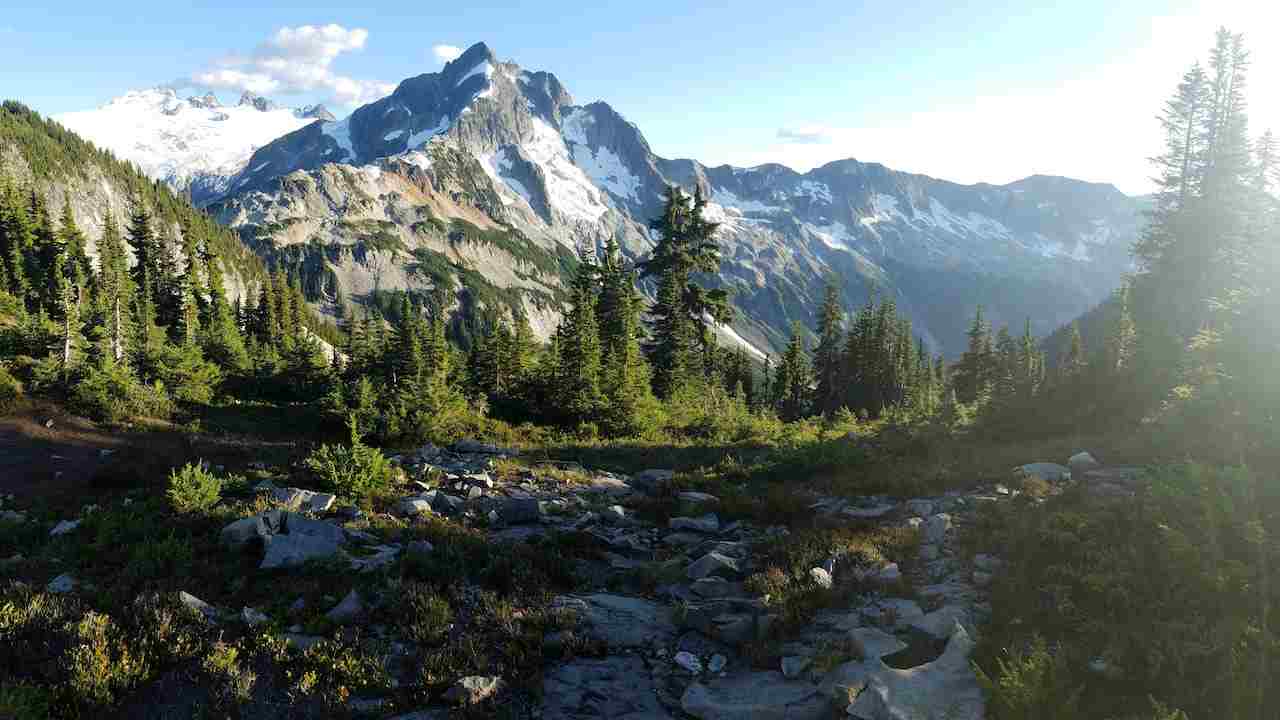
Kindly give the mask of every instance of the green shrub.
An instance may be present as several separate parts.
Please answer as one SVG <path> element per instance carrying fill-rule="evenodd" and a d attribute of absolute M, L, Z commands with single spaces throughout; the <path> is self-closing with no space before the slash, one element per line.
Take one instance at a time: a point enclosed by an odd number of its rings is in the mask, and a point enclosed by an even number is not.
<path fill-rule="evenodd" d="M 403 590 L 403 616 L 407 624 L 406 629 L 409 637 L 419 644 L 432 644 L 443 638 L 453 620 L 453 611 L 447 599 L 436 592 L 428 585 L 424 583 L 410 582 Z"/>
<path fill-rule="evenodd" d="M 68 676 L 68 690 L 75 704 L 85 706 L 103 706 L 111 704 L 122 693 L 132 688 L 150 673 L 146 658 L 134 652 L 118 626 L 106 615 L 90 611 L 75 626 L 76 645 L 70 649 L 66 657 Z"/>
<path fill-rule="evenodd" d="M 258 676 L 251 670 L 243 667 L 240 661 L 240 650 L 235 646 L 219 642 L 215 644 L 203 659 L 202 668 L 214 684 L 214 695 L 221 703 L 238 704 L 246 702 L 251 698 L 252 691 Z"/>
<path fill-rule="evenodd" d="M 0 412 L 13 406 L 23 395 L 23 389 L 22 385 L 4 366 L 0 366 Z"/>
<path fill-rule="evenodd" d="M 996 660 L 996 670 L 994 678 L 980 668 L 976 668 L 978 680 L 988 695 L 988 709 L 992 717 L 1001 720 L 1071 720 L 1079 716 L 1079 701 L 1082 688 L 1072 685 L 1070 673 L 1065 665 L 1065 654 L 1051 655 L 1043 638 L 1035 636 L 1026 652 L 1007 653 Z"/>
<path fill-rule="evenodd" d="M 124 364 L 104 361 L 87 367 L 71 393 L 71 404 L 77 411 L 103 421 L 117 422 L 136 416 L 158 418 L 168 418 L 174 407 L 161 384 L 149 385 L 139 382 Z"/>
<path fill-rule="evenodd" d="M 326 487 L 343 494 L 359 497 L 367 497 L 391 485 L 393 477 L 393 467 L 378 449 L 366 445 L 362 442 L 355 418 L 351 416 L 348 423 L 350 441 L 348 446 L 324 444 L 305 460 L 305 464 Z"/>
<path fill-rule="evenodd" d="M 166 495 L 176 511 L 183 513 L 204 512 L 212 508 L 219 500 L 222 484 L 220 480 L 211 473 L 200 463 L 193 464 L 189 463 L 181 469 L 171 472 Z"/>

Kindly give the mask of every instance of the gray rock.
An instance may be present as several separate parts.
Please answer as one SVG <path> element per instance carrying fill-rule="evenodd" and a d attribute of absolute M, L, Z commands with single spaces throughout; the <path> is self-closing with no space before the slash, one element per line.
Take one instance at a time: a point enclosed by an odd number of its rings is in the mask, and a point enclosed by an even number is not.
<path fill-rule="evenodd" d="M 452 450 L 458 453 L 488 455 L 507 456 L 514 456 L 519 455 L 519 450 L 512 448 L 503 447 L 493 444 L 467 439 L 456 441 L 452 446 Z"/>
<path fill-rule="evenodd" d="M 551 610 L 573 611 L 589 630 L 591 635 L 602 640 L 612 648 L 640 648 L 655 644 L 664 644 L 675 636 L 676 630 L 667 607 L 644 599 L 603 593 L 581 596 L 560 596 L 554 599 L 550 605 Z"/>
<path fill-rule="evenodd" d="M 241 612 L 241 618 L 245 624 L 251 627 L 256 627 L 267 623 L 271 620 L 267 615 L 251 607 L 245 606 Z"/>
<path fill-rule="evenodd" d="M 930 663 L 906 670 L 891 669 L 880 661 L 868 664 L 875 667 L 869 671 L 864 688 L 847 710 L 848 715 L 863 720 L 982 720 L 985 712 L 984 697 L 968 661 L 975 644 L 963 629 L 956 626 L 941 657 Z"/>
<path fill-rule="evenodd" d="M 358 572 L 370 572 L 384 567 L 394 562 L 399 555 L 401 548 L 397 545 L 379 545 L 372 548 L 374 554 L 370 555 L 350 556 L 351 567 Z"/>
<path fill-rule="evenodd" d="M 678 499 L 682 502 L 695 505 L 700 504 L 714 504 L 719 502 L 719 498 L 713 495 L 707 493 L 691 491 L 683 491 L 678 494 Z"/>
<path fill-rule="evenodd" d="M 915 601 L 899 598 L 885 598 L 868 605 L 861 610 L 862 616 L 869 622 L 883 626 L 901 627 L 925 615 L 924 611 Z"/>
<path fill-rule="evenodd" d="M 407 547 L 407 552 L 411 555 L 424 555 L 432 553 L 435 547 L 428 541 L 424 540 L 416 540 L 410 542 Z"/>
<path fill-rule="evenodd" d="M 901 580 L 902 576 L 901 572 L 897 563 L 891 563 L 881 568 L 876 574 L 875 578 L 877 582 L 884 584 L 890 584 L 895 583 Z"/>
<path fill-rule="evenodd" d="M 543 511 L 541 505 L 536 499 L 528 498 L 509 498 L 501 505 L 500 514 L 503 520 L 510 525 L 540 522 L 543 516 Z"/>
<path fill-rule="evenodd" d="M 728 663 L 727 658 L 722 654 L 717 653 L 712 656 L 708 662 L 707 667 L 708 672 L 714 674 L 721 672 Z"/>
<path fill-rule="evenodd" d="M 543 720 L 672 720 L 672 716 L 658 701 L 651 674 L 642 657 L 635 654 L 622 654 L 599 659 L 578 658 L 568 663 L 547 669 L 544 673 L 540 711 Z"/>
<path fill-rule="evenodd" d="M 58 522 L 49 534 L 52 537 L 61 536 L 69 533 L 77 529 L 83 520 L 78 519 L 76 520 L 65 520 Z"/>
<path fill-rule="evenodd" d="M 823 588 L 829 589 L 833 587 L 833 578 L 831 572 L 825 568 L 821 567 L 814 567 L 809 572 L 810 578 L 814 583 Z"/>
<path fill-rule="evenodd" d="M 465 706 L 474 706 L 483 703 L 492 698 L 502 689 L 503 681 L 501 677 L 493 676 L 467 676 L 459 679 L 446 693 L 444 697 L 448 702 Z"/>
<path fill-rule="evenodd" d="M 695 595 L 702 598 L 714 598 L 723 597 L 729 594 L 733 588 L 732 584 L 723 578 L 712 576 L 698 579 L 691 585 L 691 592 Z"/>
<path fill-rule="evenodd" d="M 923 518 L 928 517 L 934 514 L 934 504 L 932 501 L 923 499 L 913 499 L 906 502 L 905 506 L 906 510 L 909 514 Z"/>
<path fill-rule="evenodd" d="M 461 512 L 465 509 L 466 503 L 462 498 L 455 496 L 442 493 L 436 493 L 432 502 L 432 509 L 436 512 L 446 515 L 453 515 Z"/>
<path fill-rule="evenodd" d="M 363 616 L 366 611 L 365 604 L 357 591 L 353 588 L 339 604 L 325 614 L 328 619 L 339 624 L 347 624 Z"/>
<path fill-rule="evenodd" d="M 944 541 L 947 533 L 952 528 L 952 519 L 950 515 L 943 513 L 931 516 L 926 522 L 924 528 L 924 541 L 929 544 L 937 544 Z"/>
<path fill-rule="evenodd" d="M 681 698 L 681 707 L 684 712 L 700 720 L 823 720 L 829 717 L 829 704 L 810 683 L 788 681 L 780 672 L 756 672 L 746 674 L 692 683 Z"/>
<path fill-rule="evenodd" d="M 220 534 L 220 540 L 222 544 L 234 550 L 239 550 L 256 541 L 264 541 L 272 535 L 280 531 L 283 525 L 283 514 L 278 510 L 273 510 L 232 522 L 223 528 Z"/>
<path fill-rule="evenodd" d="M 686 651 L 682 651 L 677 653 L 674 659 L 675 664 L 687 671 L 696 675 L 702 673 L 702 664 L 699 658 L 695 655 Z"/>
<path fill-rule="evenodd" d="M 217 619 L 219 614 L 216 608 L 191 594 L 184 591 L 178 591 L 177 598 L 181 604 L 203 616 L 206 620 L 213 621 Z"/>
<path fill-rule="evenodd" d="M 810 658 L 799 656 L 788 656 L 781 659 L 780 664 L 780 668 L 784 677 L 788 679 L 796 679 L 810 666 L 811 662 Z"/>
<path fill-rule="evenodd" d="M 336 499 L 334 495 L 326 493 L 320 493 L 293 487 L 272 489 L 272 498 L 291 510 L 319 513 L 325 512 L 332 506 Z"/>
<path fill-rule="evenodd" d="M 690 531 L 711 534 L 720 531 L 720 521 L 714 513 L 709 513 L 700 517 L 675 517 L 670 520 L 669 527 L 675 531 Z"/>
<path fill-rule="evenodd" d="M 397 504 L 396 509 L 397 514 L 411 517 L 424 514 L 431 514 L 433 510 L 432 500 L 434 499 L 434 494 L 430 498 L 421 496 L 414 496 L 402 498 Z"/>
<path fill-rule="evenodd" d="M 907 644 L 902 642 L 892 635 L 875 628 L 856 628 L 849 633 L 850 641 L 862 660 L 872 660 L 896 653 L 907 648 Z"/>
<path fill-rule="evenodd" d="M 625 509 L 619 505 L 614 505 L 607 508 L 601 513 L 601 517 L 607 522 L 616 524 L 621 523 L 626 521 L 627 517 Z"/>
<path fill-rule="evenodd" d="M 687 575 L 692 581 L 715 575 L 723 577 L 739 573 L 739 567 L 736 560 L 716 552 L 710 552 L 690 564 L 687 570 Z"/>
<path fill-rule="evenodd" d="M 674 478 L 674 471 L 662 469 L 649 469 L 632 476 L 630 480 L 631 487 L 647 494 L 652 494 L 671 484 Z"/>
<path fill-rule="evenodd" d="M 969 627 L 971 623 L 969 612 L 962 607 L 952 606 L 945 606 L 913 620 L 907 622 L 912 631 L 920 633 L 934 640 L 943 640 L 948 638 L 952 635 L 957 624 L 963 627 Z"/>
<path fill-rule="evenodd" d="M 1082 451 L 1071 456 L 1068 462 L 1068 466 L 1071 472 L 1073 478 L 1083 477 L 1083 473 L 1101 468 L 1101 464 L 1087 451 Z"/>
<path fill-rule="evenodd" d="M 1019 478 L 1024 477 L 1038 477 L 1046 482 L 1057 483 L 1068 481 L 1072 476 L 1069 468 L 1053 463 L 1045 463 L 1041 462 L 1022 465 L 1014 469 L 1014 475 Z"/>
<path fill-rule="evenodd" d="M 46 585 L 46 591 L 55 594 L 67 594 L 74 590 L 78 583 L 74 577 L 67 572 L 56 577 Z"/>
<path fill-rule="evenodd" d="M 2 521 L 19 524 L 26 522 L 26 515 L 22 512 L 10 510 L 5 510 L 0 513 L 0 521 Z"/>
<path fill-rule="evenodd" d="M 894 511 L 896 506 L 892 504 L 882 504 L 880 505 L 865 507 L 854 507 L 845 509 L 842 514 L 848 518 L 865 520 L 882 518 Z"/>
<path fill-rule="evenodd" d="M 264 539 L 266 551 L 260 569 L 296 567 L 310 560 L 321 559 L 335 556 L 347 541 L 346 531 L 332 523 L 310 519 L 294 513 L 283 513 L 283 534 L 273 534 Z"/>

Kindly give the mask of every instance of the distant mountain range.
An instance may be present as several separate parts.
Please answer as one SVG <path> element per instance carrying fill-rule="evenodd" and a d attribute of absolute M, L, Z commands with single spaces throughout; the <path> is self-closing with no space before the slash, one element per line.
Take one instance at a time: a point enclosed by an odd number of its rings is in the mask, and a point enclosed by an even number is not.
<path fill-rule="evenodd" d="M 994 321 L 1018 325 L 1029 315 L 1037 332 L 1047 332 L 1104 299 L 1129 267 L 1129 249 L 1140 228 L 1144 201 L 1124 195 L 1112 186 L 1038 175 L 1006 185 L 961 185 L 854 160 L 839 160 L 803 174 L 779 165 L 741 168 L 657 157 L 638 128 L 602 101 L 580 106 L 551 72 L 532 72 L 500 59 L 481 42 L 436 72 L 405 79 L 391 95 L 359 108 L 341 121 L 278 108 L 259 98 L 244 98 L 236 108 L 222 108 L 204 98 L 180 99 L 164 90 L 129 94 L 96 111 L 60 116 L 61 121 L 176 187 L 185 188 L 265 259 L 295 268 L 316 305 L 333 312 L 339 297 L 375 302 L 386 291 L 451 292 L 453 307 L 464 316 L 489 306 L 520 308 L 544 337 L 555 326 L 571 254 L 599 249 L 612 237 L 631 258 L 642 258 L 654 244 L 646 222 L 658 214 L 665 185 L 700 186 L 712 201 L 709 211 L 720 224 L 725 263 L 715 282 L 732 287 L 739 317 L 723 336 L 763 354 L 783 346 L 793 319 L 812 327 L 824 283 L 834 278 L 851 310 L 873 293 L 892 294 L 930 345 L 953 355 L 962 349 L 965 326 L 979 303 Z"/>

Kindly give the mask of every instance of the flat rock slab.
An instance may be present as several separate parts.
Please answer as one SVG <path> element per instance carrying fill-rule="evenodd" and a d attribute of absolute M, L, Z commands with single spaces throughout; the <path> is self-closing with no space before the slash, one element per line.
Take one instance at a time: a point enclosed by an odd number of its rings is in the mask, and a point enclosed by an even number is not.
<path fill-rule="evenodd" d="M 671 720 L 672 715 L 658 703 L 650 672 L 639 655 L 618 655 L 600 659 L 581 658 L 548 670 L 544 676 L 541 710 L 542 720 Z"/>
<path fill-rule="evenodd" d="M 593 634 L 606 642 L 611 648 L 646 647 L 653 643 L 666 643 L 675 637 L 676 630 L 667 607 L 645 599 L 605 593 L 599 593 L 583 596 L 559 596 L 551 602 L 552 609 L 566 609 L 575 612 L 581 621 L 589 626 Z"/>
<path fill-rule="evenodd" d="M 696 682 L 690 685 L 680 700 L 684 712 L 700 720 L 824 720 L 830 717 L 830 703 L 812 683 L 788 680 L 778 671 L 750 673 L 712 680 L 706 683 Z"/>
<path fill-rule="evenodd" d="M 943 655 L 933 662 L 907 670 L 893 669 L 876 660 L 867 664 L 874 667 L 867 675 L 865 687 L 847 709 L 847 715 L 860 720 L 982 720 L 985 711 L 983 694 L 968 662 L 974 643 L 962 629 L 957 629 L 948 642 Z"/>
<path fill-rule="evenodd" d="M 1055 463 L 1038 462 L 1023 465 L 1014 469 L 1014 475 L 1019 476 L 1029 476 L 1038 477 L 1047 482 L 1053 483 L 1064 482 L 1071 479 L 1071 472 L 1069 468 Z"/>

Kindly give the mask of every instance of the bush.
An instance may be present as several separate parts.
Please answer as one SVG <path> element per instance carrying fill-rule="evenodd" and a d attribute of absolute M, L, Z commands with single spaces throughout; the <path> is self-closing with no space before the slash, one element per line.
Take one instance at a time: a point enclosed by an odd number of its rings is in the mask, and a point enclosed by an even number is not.
<path fill-rule="evenodd" d="M 407 623 L 406 629 L 410 637 L 419 644 L 429 644 L 437 642 L 444 637 L 453 618 L 453 612 L 447 599 L 438 594 L 428 584 L 415 582 L 407 585 L 403 593 L 403 616 Z"/>
<path fill-rule="evenodd" d="M 355 417 L 351 416 L 348 423 L 351 443 L 347 446 L 324 444 L 305 460 L 305 464 L 326 487 L 343 494 L 359 497 L 367 497 L 390 486 L 393 476 L 393 467 L 378 449 L 366 445 L 362 442 Z"/>
<path fill-rule="evenodd" d="M 4 367 L 0 365 L 0 411 L 6 410 L 12 407 L 23 395 L 23 391 L 22 384 Z"/>
<path fill-rule="evenodd" d="M 204 464 L 189 464 L 180 469 L 171 472 L 166 494 L 175 510 L 181 513 L 188 513 L 208 511 L 218 502 L 222 485 L 221 481 L 205 469 Z"/>
<path fill-rule="evenodd" d="M 88 366 L 75 386 L 71 396 L 71 404 L 77 411 L 103 421 L 117 422 L 136 416 L 168 419 L 174 406 L 161 384 L 147 385 L 137 380 L 124 364 L 104 360 L 97 364 Z"/>

